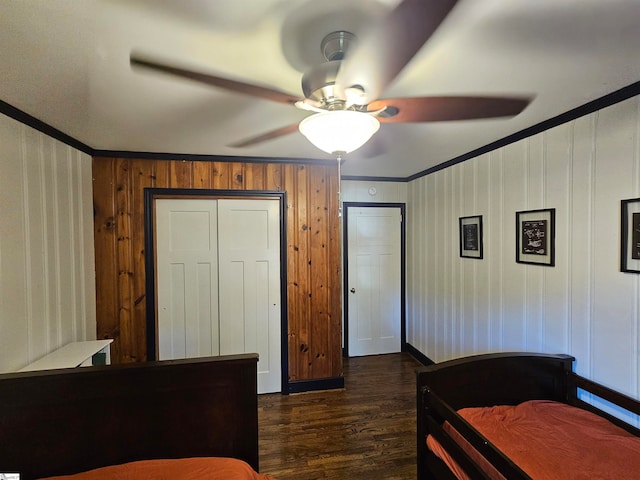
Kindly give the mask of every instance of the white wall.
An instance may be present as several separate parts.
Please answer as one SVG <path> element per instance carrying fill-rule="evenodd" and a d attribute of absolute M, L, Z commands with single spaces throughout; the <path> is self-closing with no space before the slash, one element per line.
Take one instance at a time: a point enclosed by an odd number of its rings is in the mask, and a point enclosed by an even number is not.
<path fill-rule="evenodd" d="M 640 197 L 640 98 L 633 98 L 524 140 L 411 182 L 408 187 L 407 258 L 407 341 L 435 362 L 473 353 L 520 350 L 570 353 L 577 358 L 576 371 L 635 397 L 640 397 L 640 274 L 620 273 L 620 200 Z M 556 207 L 556 267 L 516 264 L 515 259 L 515 211 Z M 484 232 L 484 260 L 460 258 L 458 250 L 458 217 L 483 214 Z"/>
<path fill-rule="evenodd" d="M 407 199 L 407 182 L 401 182 L 363 181 L 347 180 L 341 181 L 341 200 L 344 202 L 361 202 L 384 203 L 406 203 Z M 375 193 L 370 193 L 371 188 L 375 189 Z"/>
<path fill-rule="evenodd" d="M 96 331 L 91 157 L 49 137 L 8 117 L 0 115 L 0 245 L 0 372 L 15 371 L 51 351 L 73 340 L 95 339 Z"/>

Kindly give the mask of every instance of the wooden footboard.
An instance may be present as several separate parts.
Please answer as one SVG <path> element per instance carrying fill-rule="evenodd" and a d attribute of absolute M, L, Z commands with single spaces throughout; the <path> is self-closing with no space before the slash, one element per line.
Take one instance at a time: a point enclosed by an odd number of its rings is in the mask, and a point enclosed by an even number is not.
<path fill-rule="evenodd" d="M 0 375 L 0 473 L 20 472 L 22 480 L 79 472 L 98 467 L 145 459 L 214 456 L 234 457 L 245 461 L 258 471 L 257 354 L 216 357 Z"/>
<path fill-rule="evenodd" d="M 495 449 L 466 422 L 454 413 L 460 408 L 497 405 L 515 405 L 528 400 L 537 399 L 553 400 L 568 403 L 570 398 L 575 398 L 575 385 L 568 380 L 574 358 L 568 355 L 553 355 L 529 353 L 499 353 L 466 357 L 417 369 L 417 434 L 418 478 L 422 480 L 432 478 L 453 478 L 446 467 L 426 448 L 426 437 L 431 434 L 456 456 L 459 464 L 468 471 L 474 474 L 473 478 L 485 478 L 473 463 L 440 427 L 446 419 L 471 442 L 473 446 L 494 464 L 510 474 L 509 478 L 528 478 L 508 459 Z"/>

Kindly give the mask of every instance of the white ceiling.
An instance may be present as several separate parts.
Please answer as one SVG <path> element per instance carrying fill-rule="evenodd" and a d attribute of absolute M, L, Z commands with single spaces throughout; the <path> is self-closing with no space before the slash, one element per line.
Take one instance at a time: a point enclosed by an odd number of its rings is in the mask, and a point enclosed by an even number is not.
<path fill-rule="evenodd" d="M 389 0 L 0 0 L 0 99 L 58 129 L 95 149 L 207 155 L 331 159 L 328 155 L 316 149 L 298 132 L 248 148 L 229 148 L 230 143 L 300 121 L 307 113 L 282 103 L 258 99 L 131 67 L 128 60 L 132 49 L 188 68 L 271 87 L 302 97 L 300 79 L 304 70 L 322 61 L 319 40 L 329 32 L 345 28 L 357 34 L 399 2 Z M 576 107 L 640 80 L 640 0 L 461 0 L 442 25 L 384 93 L 384 97 L 447 95 L 493 95 L 532 96 L 533 102 L 515 118 L 414 124 L 383 124 L 372 141 L 381 154 L 367 158 L 367 147 L 348 156 L 342 174 L 403 178 L 432 167 Z"/>

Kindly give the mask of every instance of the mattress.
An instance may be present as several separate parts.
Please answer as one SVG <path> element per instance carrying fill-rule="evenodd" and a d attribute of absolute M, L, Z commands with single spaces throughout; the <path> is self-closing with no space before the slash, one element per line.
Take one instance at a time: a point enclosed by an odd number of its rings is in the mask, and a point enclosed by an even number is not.
<path fill-rule="evenodd" d="M 458 413 L 534 480 L 592 480 L 599 479 L 636 480 L 640 477 L 640 438 L 634 435 L 591 412 L 558 402 L 535 400 L 512 406 L 498 406 L 461 409 Z M 445 423 L 444 428 L 452 437 L 483 469 L 493 480 L 505 480 L 502 476 L 449 425 Z M 433 437 L 428 437 L 427 443 L 431 451 L 444 461 L 460 480 L 470 480 L 465 473 Z"/>

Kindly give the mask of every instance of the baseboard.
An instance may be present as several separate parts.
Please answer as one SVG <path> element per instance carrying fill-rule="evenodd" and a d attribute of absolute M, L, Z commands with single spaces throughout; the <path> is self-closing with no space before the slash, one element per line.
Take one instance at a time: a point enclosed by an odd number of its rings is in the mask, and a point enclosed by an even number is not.
<path fill-rule="evenodd" d="M 344 388 L 344 377 L 331 377 L 327 378 L 310 380 L 304 380 L 293 382 L 289 382 L 285 394 L 308 392 L 314 391 L 338 389 Z"/>
<path fill-rule="evenodd" d="M 417 349 L 410 344 L 405 342 L 406 351 L 414 357 L 419 362 L 426 366 L 435 364 L 435 362 L 429 358 Z"/>

